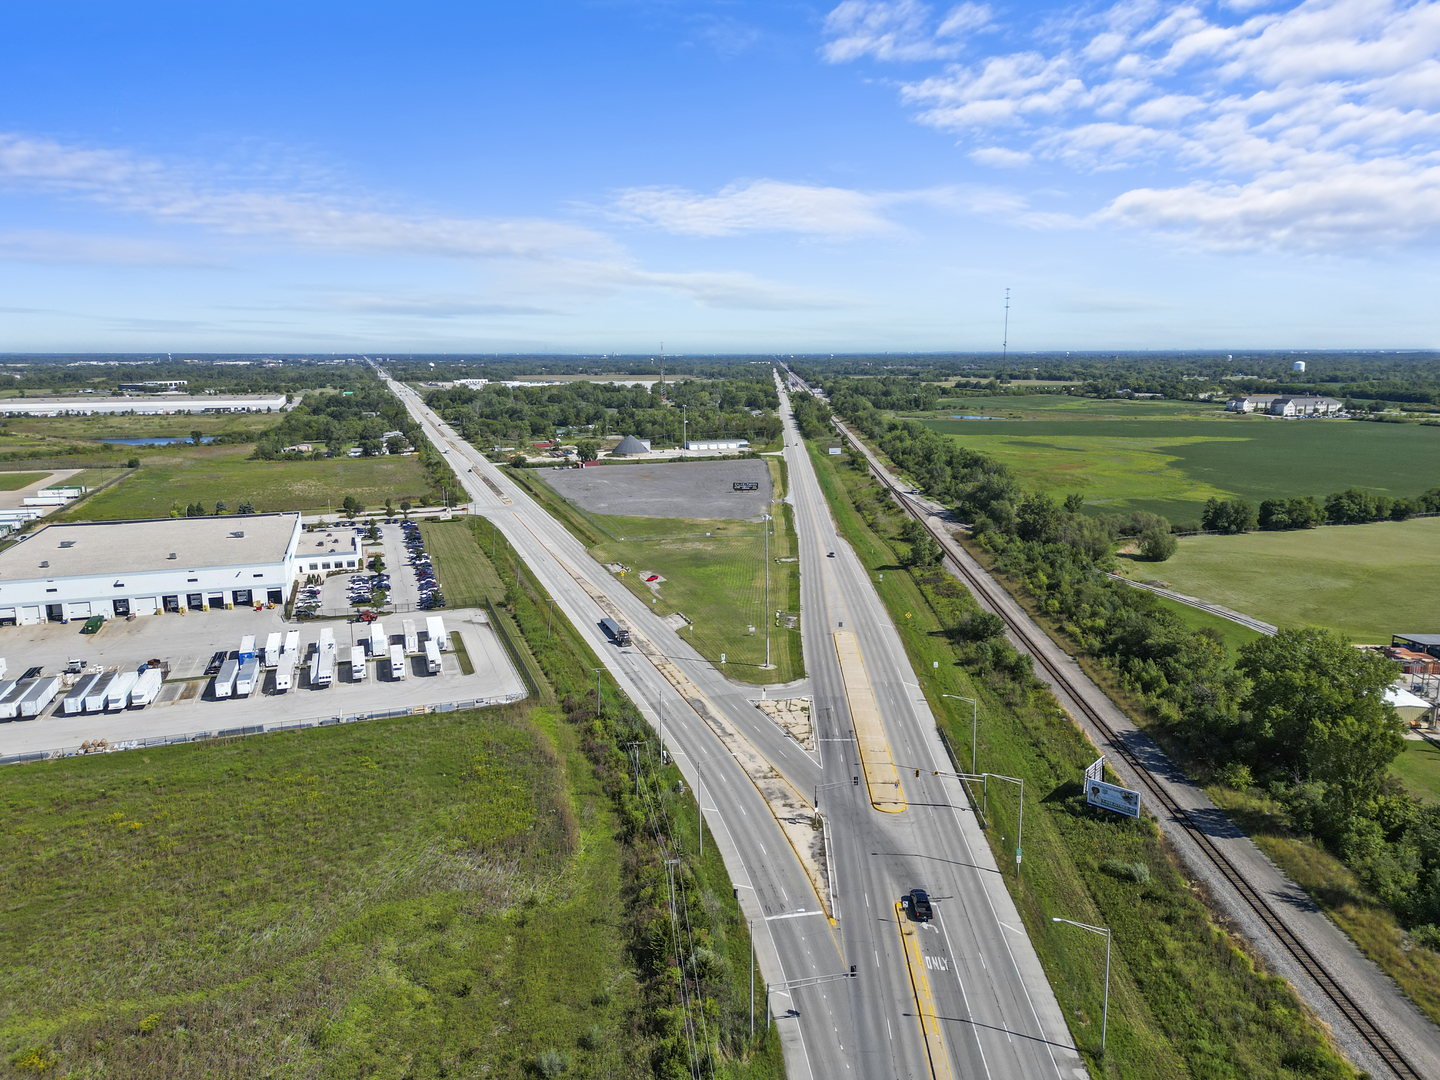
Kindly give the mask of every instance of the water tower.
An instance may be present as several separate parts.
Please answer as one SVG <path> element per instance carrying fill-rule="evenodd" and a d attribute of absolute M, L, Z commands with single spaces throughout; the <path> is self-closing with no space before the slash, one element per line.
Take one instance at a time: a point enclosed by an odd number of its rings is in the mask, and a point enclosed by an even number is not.
<path fill-rule="evenodd" d="M 1295 361 L 1292 365 L 1292 371 L 1297 372 L 1304 372 L 1306 369 L 1306 361 Z"/>

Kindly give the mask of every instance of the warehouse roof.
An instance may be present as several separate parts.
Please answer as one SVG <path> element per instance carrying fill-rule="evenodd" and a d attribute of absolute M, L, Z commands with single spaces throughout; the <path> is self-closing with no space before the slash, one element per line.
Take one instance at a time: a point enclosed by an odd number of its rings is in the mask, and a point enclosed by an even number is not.
<path fill-rule="evenodd" d="M 0 553 L 0 581 L 45 579 L 223 566 L 260 565 L 282 562 L 300 515 L 293 513 L 50 524 Z"/>

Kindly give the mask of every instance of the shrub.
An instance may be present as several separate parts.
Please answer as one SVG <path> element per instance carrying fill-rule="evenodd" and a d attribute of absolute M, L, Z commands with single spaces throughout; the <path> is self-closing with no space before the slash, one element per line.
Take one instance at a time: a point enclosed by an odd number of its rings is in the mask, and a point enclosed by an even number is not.
<path fill-rule="evenodd" d="M 1118 879 L 1131 881 L 1141 884 L 1148 883 L 1151 879 L 1151 872 L 1148 864 L 1141 862 L 1130 862 L 1123 860 L 1112 858 L 1104 861 L 1101 865 L 1101 870 L 1109 875 Z"/>
<path fill-rule="evenodd" d="M 578 1038 L 579 1043 L 582 1048 L 593 1051 L 600 1049 L 604 1042 L 604 1030 L 597 1024 L 592 1026 Z"/>
<path fill-rule="evenodd" d="M 1243 791 L 1253 786 L 1254 782 L 1252 773 L 1248 765 L 1238 762 L 1231 762 L 1221 767 L 1217 774 L 1217 780 L 1226 787 Z"/>
<path fill-rule="evenodd" d="M 1178 547 L 1178 543 L 1174 536 L 1167 532 L 1163 532 L 1157 529 L 1152 529 L 1143 534 L 1140 540 L 1139 549 L 1142 557 L 1149 561 L 1162 562 L 1174 555 Z"/>
<path fill-rule="evenodd" d="M 567 1071 L 569 1063 L 565 1056 L 552 1047 L 538 1054 L 535 1065 L 536 1072 L 547 1080 L 560 1076 Z"/>
<path fill-rule="evenodd" d="M 1440 926 L 1433 924 L 1425 924 L 1411 929 L 1409 933 L 1411 944 L 1440 953 Z"/>

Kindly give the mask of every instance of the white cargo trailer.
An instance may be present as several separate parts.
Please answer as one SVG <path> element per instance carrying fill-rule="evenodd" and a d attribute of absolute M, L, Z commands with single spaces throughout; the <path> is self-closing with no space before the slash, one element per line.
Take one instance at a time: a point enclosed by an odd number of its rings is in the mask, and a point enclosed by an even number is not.
<path fill-rule="evenodd" d="M 55 698 L 61 688 L 62 680 L 58 675 L 37 679 L 26 694 L 19 701 L 19 716 L 23 718 L 38 716 Z"/>
<path fill-rule="evenodd" d="M 333 630 L 326 628 L 321 630 L 320 639 L 312 661 L 310 676 L 311 689 L 327 688 L 333 681 L 336 659 L 336 646 Z"/>
<path fill-rule="evenodd" d="M 62 711 L 67 715 L 74 715 L 84 712 L 85 700 L 89 687 L 101 676 L 95 672 L 81 676 L 65 696 L 62 703 Z"/>
<path fill-rule="evenodd" d="M 130 694 L 130 707 L 135 708 L 144 708 L 153 702 L 160 692 L 163 682 L 163 674 L 160 668 L 148 667 L 140 673 L 136 683 Z"/>
<path fill-rule="evenodd" d="M 233 659 L 227 659 L 222 665 L 214 681 L 214 697 L 218 700 L 231 698 L 239 667 L 239 662 Z"/>
<path fill-rule="evenodd" d="M 367 672 L 367 667 L 364 647 L 359 646 L 353 646 L 350 651 L 351 678 L 353 682 L 363 681 Z"/>
<path fill-rule="evenodd" d="M 377 620 L 370 624 L 370 641 L 369 648 L 371 657 L 382 656 L 388 654 L 389 646 L 388 636 L 381 621 Z"/>
<path fill-rule="evenodd" d="M 275 670 L 274 693 L 286 693 L 291 687 L 293 682 L 296 659 L 294 655 L 288 651 L 282 654 L 279 664 Z"/>
<path fill-rule="evenodd" d="M 265 668 L 274 668 L 278 666 L 282 640 L 282 636 L 278 631 L 268 635 L 263 655 L 263 660 Z"/>
<path fill-rule="evenodd" d="M 13 692 L 0 701 L 0 719 L 13 719 L 18 715 L 20 702 L 33 687 L 36 680 L 18 680 Z"/>
<path fill-rule="evenodd" d="M 390 647 L 389 656 L 390 677 L 392 681 L 405 680 L 405 657 L 402 645 L 396 644 Z"/>
<path fill-rule="evenodd" d="M 402 622 L 404 649 L 406 654 L 413 654 L 419 651 L 418 635 L 415 620 L 407 619 Z"/>
<path fill-rule="evenodd" d="M 426 619 L 427 634 L 430 640 L 437 642 L 440 651 L 448 651 L 450 646 L 449 637 L 445 630 L 442 617 L 438 616 L 431 616 Z"/>
<path fill-rule="evenodd" d="M 233 696 L 238 697 L 247 697 L 253 692 L 260 676 L 260 667 L 259 660 L 253 656 L 240 664 L 237 673 Z"/>
<path fill-rule="evenodd" d="M 300 632 L 297 630 L 289 630 L 286 635 L 282 652 L 290 656 L 292 663 L 298 660 L 298 656 L 300 652 Z"/>
<path fill-rule="evenodd" d="M 0 658 L 0 678 L 3 678 L 7 671 L 7 662 L 5 658 Z"/>
<path fill-rule="evenodd" d="M 20 680 L 9 680 L 0 683 L 0 701 L 4 701 L 17 694 Z"/>
<path fill-rule="evenodd" d="M 236 658 L 242 665 L 248 660 L 254 658 L 256 654 L 256 635 L 244 635 L 242 639 Z"/>
<path fill-rule="evenodd" d="M 134 671 L 120 671 L 106 693 L 106 711 L 119 711 L 125 709 L 129 703 L 130 693 L 138 680 L 138 674 Z"/>
<path fill-rule="evenodd" d="M 438 644 L 434 639 L 425 641 L 425 653 L 428 673 L 433 675 L 441 673 L 442 667 L 441 657 Z"/>
<path fill-rule="evenodd" d="M 90 713 L 103 711 L 109 687 L 119 673 L 114 671 L 101 674 L 90 687 L 84 699 L 84 711 Z"/>

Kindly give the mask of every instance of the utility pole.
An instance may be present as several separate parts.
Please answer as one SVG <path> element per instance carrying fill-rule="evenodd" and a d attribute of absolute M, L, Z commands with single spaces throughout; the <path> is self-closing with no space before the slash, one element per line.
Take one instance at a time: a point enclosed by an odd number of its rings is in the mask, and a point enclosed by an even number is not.
<path fill-rule="evenodd" d="M 1008 312 L 1010 304 L 1010 289 L 1006 287 L 1005 294 L 1005 304 L 1004 331 L 1002 343 L 1002 367 L 1008 356 Z"/>
<path fill-rule="evenodd" d="M 596 711 L 599 712 L 601 707 L 600 688 L 600 675 L 604 668 L 597 667 L 591 669 L 596 675 Z"/>
<path fill-rule="evenodd" d="M 768 670 L 771 666 L 770 637 L 770 622 L 773 616 L 769 607 L 770 600 L 769 585 L 769 568 L 768 543 L 770 532 L 771 515 L 765 514 L 763 523 L 765 532 L 765 619 L 766 653 L 765 665 Z"/>
<path fill-rule="evenodd" d="M 553 621 L 553 609 L 554 599 L 547 597 L 546 601 L 549 606 L 549 615 L 547 619 L 547 641 L 551 635 L 551 624 Z"/>
<path fill-rule="evenodd" d="M 747 920 L 747 930 L 750 940 L 750 979 L 749 983 L 750 989 L 749 993 L 750 1015 L 750 1034 L 752 1041 L 755 1033 L 754 1010 L 754 981 L 755 975 L 753 921 Z"/>
<path fill-rule="evenodd" d="M 699 856 L 703 861 L 703 778 L 701 777 L 697 765 L 697 817 L 699 832 Z"/>
<path fill-rule="evenodd" d="M 1060 917 L 1052 917 L 1052 922 L 1068 924 L 1105 937 L 1106 941 L 1106 953 L 1104 995 L 1102 1014 L 1102 1034 L 1101 1051 L 1103 1056 L 1106 1044 L 1106 1035 L 1108 1024 L 1108 1000 L 1111 946 L 1112 933 L 1109 928 L 1095 926 Z"/>
<path fill-rule="evenodd" d="M 978 772 L 976 763 L 977 755 L 978 709 L 978 705 L 975 699 L 964 697 L 959 695 L 941 694 L 942 697 L 965 701 L 972 704 L 972 766 L 971 771 L 973 775 Z"/>

